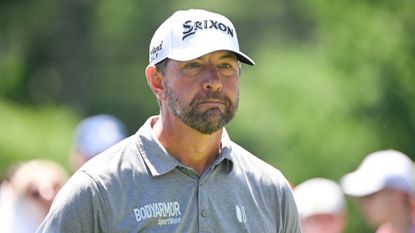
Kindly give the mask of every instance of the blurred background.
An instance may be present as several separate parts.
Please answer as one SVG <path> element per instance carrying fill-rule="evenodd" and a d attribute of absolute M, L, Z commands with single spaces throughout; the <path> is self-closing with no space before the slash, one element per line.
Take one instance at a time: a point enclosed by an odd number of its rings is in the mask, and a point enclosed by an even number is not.
<path fill-rule="evenodd" d="M 293 185 L 317 176 L 338 180 L 342 175 L 355 169 L 364 156 L 376 150 L 394 148 L 415 159 L 415 5 L 415 1 L 363 0 L 359 1 L 299 0 L 227 0 L 176 0 L 164 1 L 142 0 L 109 1 L 77 0 L 66 1 L 38 0 L 1 0 L 0 6 L 0 180 L 6 176 L 9 166 L 19 161 L 42 158 L 56 161 L 69 170 L 68 155 L 73 139 L 75 126 L 86 116 L 102 113 L 112 114 L 124 122 L 129 134 L 133 134 L 148 117 L 158 113 L 158 105 L 145 80 L 144 70 L 148 63 L 148 46 L 153 33 L 162 21 L 178 9 L 201 8 L 221 13 L 231 19 L 237 29 L 241 49 L 257 62 L 255 67 L 242 67 L 240 108 L 236 117 L 227 128 L 233 140 L 281 170 Z M 349 209 L 347 232 L 369 232 L 352 204 Z"/>

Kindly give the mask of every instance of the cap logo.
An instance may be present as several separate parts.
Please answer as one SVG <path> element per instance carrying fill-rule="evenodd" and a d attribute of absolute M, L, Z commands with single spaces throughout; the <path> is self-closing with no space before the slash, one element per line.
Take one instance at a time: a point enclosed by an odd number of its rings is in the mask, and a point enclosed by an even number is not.
<path fill-rule="evenodd" d="M 222 31 L 234 37 L 234 29 L 220 22 L 212 20 L 205 20 L 197 21 L 187 20 L 183 25 L 183 30 L 184 28 L 183 35 L 182 40 L 183 40 L 189 36 L 194 34 L 199 30 L 213 29 Z"/>
<path fill-rule="evenodd" d="M 157 60 L 158 54 L 161 50 L 162 52 L 162 48 L 163 42 L 162 40 L 161 43 L 159 45 L 155 46 L 152 47 L 150 52 L 151 62 L 155 60 L 156 58 Z"/>

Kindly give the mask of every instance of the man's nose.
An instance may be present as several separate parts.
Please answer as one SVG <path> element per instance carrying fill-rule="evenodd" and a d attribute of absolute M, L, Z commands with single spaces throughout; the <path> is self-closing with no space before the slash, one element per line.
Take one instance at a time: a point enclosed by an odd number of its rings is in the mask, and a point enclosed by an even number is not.
<path fill-rule="evenodd" d="M 211 65 L 207 67 L 206 72 L 206 76 L 203 83 L 203 88 L 206 90 L 214 91 L 218 91 L 221 90 L 222 86 L 222 83 L 220 74 L 218 68 L 212 65 Z"/>

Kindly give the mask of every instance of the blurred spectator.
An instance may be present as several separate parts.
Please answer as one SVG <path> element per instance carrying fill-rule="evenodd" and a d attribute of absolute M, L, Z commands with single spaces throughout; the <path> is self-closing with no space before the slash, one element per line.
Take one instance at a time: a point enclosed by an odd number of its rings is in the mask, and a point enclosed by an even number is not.
<path fill-rule="evenodd" d="M 2 183 L 0 193 L 0 220 L 1 232 L 6 233 L 34 233 L 48 212 L 54 197 L 66 181 L 68 176 L 65 170 L 58 164 L 54 162 L 46 160 L 33 160 L 24 163 L 17 167 L 10 180 Z"/>
<path fill-rule="evenodd" d="M 342 233 L 345 226 L 345 199 L 340 186 L 335 182 L 331 180 L 323 178 L 313 178 L 302 183 L 294 188 L 294 195 L 298 208 L 301 220 L 302 228 L 302 233 Z"/>
<path fill-rule="evenodd" d="M 415 186 L 415 170 L 413 162 L 407 156 L 400 152 L 393 150 L 384 150 L 369 154 L 362 162 L 356 171 L 345 175 L 341 181 L 343 189 L 346 194 L 357 198 L 361 210 L 369 226 L 377 228 L 377 233 L 415 233 L 415 226 L 411 216 L 411 199 L 413 198 Z"/>
<path fill-rule="evenodd" d="M 100 153 L 126 137 L 126 130 L 124 124 L 114 116 L 106 114 L 101 114 L 84 118 L 78 125 L 75 131 L 74 145 L 71 152 L 70 159 L 74 170 L 80 168 L 83 164 L 94 156 Z"/>

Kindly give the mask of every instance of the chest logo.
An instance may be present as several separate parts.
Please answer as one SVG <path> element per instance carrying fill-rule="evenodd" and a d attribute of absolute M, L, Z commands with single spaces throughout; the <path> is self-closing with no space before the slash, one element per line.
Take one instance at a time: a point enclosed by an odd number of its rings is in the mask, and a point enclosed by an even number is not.
<path fill-rule="evenodd" d="M 177 224 L 181 222 L 181 218 L 180 203 L 176 201 L 174 202 L 164 202 L 152 203 L 133 209 L 136 221 L 140 222 L 147 219 L 158 219 L 157 224 L 160 226 L 164 226 L 173 224 Z"/>

